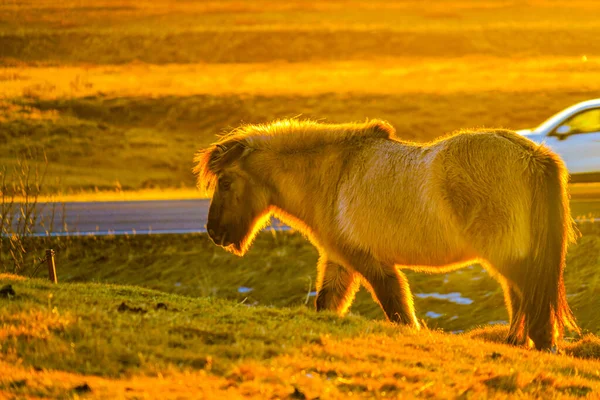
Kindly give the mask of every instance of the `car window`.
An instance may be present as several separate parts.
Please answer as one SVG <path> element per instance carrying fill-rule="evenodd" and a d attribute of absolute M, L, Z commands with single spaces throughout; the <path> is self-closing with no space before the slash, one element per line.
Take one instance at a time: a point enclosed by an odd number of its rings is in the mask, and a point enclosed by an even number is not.
<path fill-rule="evenodd" d="M 569 134 L 585 133 L 600 132 L 600 109 L 596 109 L 588 110 L 576 115 L 562 125 L 567 125 L 570 129 Z"/>

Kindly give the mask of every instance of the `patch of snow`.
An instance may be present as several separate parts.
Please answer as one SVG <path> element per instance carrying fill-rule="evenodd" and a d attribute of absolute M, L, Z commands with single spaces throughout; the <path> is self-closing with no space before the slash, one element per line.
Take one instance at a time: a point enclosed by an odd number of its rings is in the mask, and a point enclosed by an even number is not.
<path fill-rule="evenodd" d="M 453 292 L 446 294 L 442 294 L 436 292 L 432 293 L 419 293 L 415 294 L 416 297 L 423 298 L 433 298 L 442 300 L 446 300 L 457 304 L 468 305 L 473 303 L 472 299 L 461 296 L 461 293 L 457 292 Z"/>

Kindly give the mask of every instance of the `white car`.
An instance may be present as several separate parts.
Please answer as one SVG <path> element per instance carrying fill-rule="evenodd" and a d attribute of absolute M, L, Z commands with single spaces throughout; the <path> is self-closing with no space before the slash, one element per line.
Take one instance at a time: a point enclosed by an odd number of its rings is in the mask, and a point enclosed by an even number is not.
<path fill-rule="evenodd" d="M 538 143 L 544 143 L 560 155 L 565 162 L 571 176 L 571 182 L 600 182 L 600 99 L 594 99 L 573 105 L 559 112 L 534 129 L 520 130 L 516 132 Z"/>

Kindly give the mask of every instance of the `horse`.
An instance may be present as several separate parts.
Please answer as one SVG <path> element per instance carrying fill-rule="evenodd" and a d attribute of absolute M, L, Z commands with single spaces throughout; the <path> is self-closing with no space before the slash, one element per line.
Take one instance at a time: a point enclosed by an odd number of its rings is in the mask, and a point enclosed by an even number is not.
<path fill-rule="evenodd" d="M 415 313 L 412 294 L 402 269 L 444 273 L 479 262 L 502 286 L 510 321 L 507 343 L 554 351 L 566 328 L 579 332 L 575 318 L 567 302 L 563 278 L 567 248 L 576 238 L 567 189 L 568 173 L 561 158 L 548 148 L 506 129 L 482 129 L 460 130 L 426 143 L 404 141 L 397 137 L 393 126 L 382 120 L 336 124 L 286 118 L 264 124 L 243 125 L 221 136 L 215 143 L 196 152 L 193 169 L 199 185 L 212 194 L 206 228 L 213 243 L 239 256 L 246 253 L 256 235 L 274 216 L 305 235 L 318 250 L 316 310 L 334 310 L 342 317 L 348 310 L 361 283 L 366 286 L 391 322 L 421 329 Z"/>

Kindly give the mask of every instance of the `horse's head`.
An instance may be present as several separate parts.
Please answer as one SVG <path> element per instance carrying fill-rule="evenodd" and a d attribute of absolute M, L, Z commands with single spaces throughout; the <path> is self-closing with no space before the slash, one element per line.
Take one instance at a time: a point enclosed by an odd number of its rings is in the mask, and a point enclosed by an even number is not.
<path fill-rule="evenodd" d="M 252 150 L 241 142 L 233 141 L 223 141 L 199 153 L 195 170 L 199 174 L 198 181 L 206 186 L 213 192 L 208 215 L 207 232 L 214 243 L 240 256 L 246 252 L 254 236 L 261 226 L 261 222 L 268 218 L 269 200 L 269 194 L 265 186 L 250 173 L 246 169 L 248 158 Z"/>

